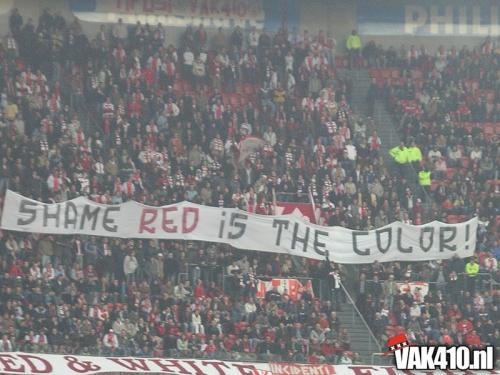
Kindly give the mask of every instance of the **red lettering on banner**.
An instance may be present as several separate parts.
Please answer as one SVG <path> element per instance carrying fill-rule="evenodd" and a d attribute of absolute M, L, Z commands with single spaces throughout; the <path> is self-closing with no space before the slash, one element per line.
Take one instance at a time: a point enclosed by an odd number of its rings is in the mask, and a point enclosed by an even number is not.
<path fill-rule="evenodd" d="M 388 368 L 390 367 L 386 368 L 385 369 L 388 375 L 396 375 L 396 373 L 393 368 Z"/>
<path fill-rule="evenodd" d="M 176 233 L 177 231 L 177 227 L 178 226 L 174 225 L 170 227 L 169 225 L 173 223 L 174 221 L 170 219 L 167 218 L 168 212 L 172 212 L 177 211 L 177 207 L 173 206 L 175 207 L 166 207 L 162 209 L 163 215 L 162 225 L 163 231 L 167 232 L 168 233 Z"/>
<path fill-rule="evenodd" d="M 165 5 L 164 9 L 166 13 L 172 13 L 173 11 L 173 7 L 172 0 L 167 0 L 165 1 Z"/>
<path fill-rule="evenodd" d="M 191 375 L 205 375 L 205 372 L 200 369 L 196 364 L 194 361 L 190 360 L 185 360 L 184 362 L 190 365 L 190 366 L 197 372 Z"/>
<path fill-rule="evenodd" d="M 323 365 L 320 364 L 316 365 L 308 365 L 285 363 L 270 363 L 271 372 L 286 375 L 335 375 L 335 370 L 334 366 L 325 364 Z"/>
<path fill-rule="evenodd" d="M 143 12 L 146 13 L 152 13 L 154 10 L 153 0 L 143 0 Z"/>
<path fill-rule="evenodd" d="M 136 3 L 137 0 L 126 0 L 126 12 L 135 11 L 135 7 Z"/>
<path fill-rule="evenodd" d="M 18 354 L 19 358 L 23 359 L 30 368 L 30 372 L 33 373 L 37 373 L 41 374 L 46 373 L 51 373 L 53 370 L 53 368 L 49 361 L 48 361 L 43 358 L 37 356 L 26 354 Z"/>
<path fill-rule="evenodd" d="M 150 14 L 173 14 L 180 15 L 184 17 L 193 17 L 238 18 L 243 19 L 262 16 L 261 2 L 253 0 L 183 0 L 185 1 L 173 0 L 114 0 L 113 11 L 120 12 L 149 15 Z"/>
<path fill-rule="evenodd" d="M 145 359 L 140 359 L 118 358 L 113 358 L 109 357 L 108 360 L 112 361 L 120 366 L 132 371 L 141 370 L 146 371 L 150 371 Z"/>
<path fill-rule="evenodd" d="M 190 5 L 191 13 L 194 14 L 195 14 L 195 13 L 197 9 L 198 0 L 190 0 Z"/>
<path fill-rule="evenodd" d="M 210 5 L 210 11 L 211 15 L 219 15 L 220 12 L 215 1 L 212 1 Z M 225 0 L 227 1 L 222 6 L 222 11 L 224 11 L 224 9 L 228 9 L 230 7 L 229 2 L 229 0 Z M 229 17 L 229 12 L 226 11 L 226 16 Z"/>
<path fill-rule="evenodd" d="M 237 368 L 242 375 L 254 375 L 256 370 L 255 366 L 253 365 L 246 365 L 233 363 L 232 365 Z"/>
<path fill-rule="evenodd" d="M 193 231 L 197 226 L 199 218 L 199 208 L 193 207 L 185 207 L 183 211 L 182 222 L 182 232 L 185 233 L 189 233 Z M 190 226 L 187 225 L 187 221 L 188 215 L 189 213 L 193 213 L 194 215 L 193 221 Z"/>
<path fill-rule="evenodd" d="M 141 215 L 139 226 L 139 233 L 148 233 L 155 234 L 157 229 L 154 224 L 158 216 L 158 209 L 154 208 L 143 208 Z M 182 210 L 182 233 L 189 233 L 196 229 L 199 221 L 199 208 L 195 207 L 184 207 Z M 166 207 L 162 208 L 162 217 L 161 230 L 166 233 L 178 233 L 179 229 L 178 225 L 174 225 L 175 221 L 176 220 L 169 218 L 169 212 L 174 212 L 178 211 L 178 207 L 174 206 L 172 207 Z"/>
<path fill-rule="evenodd" d="M 247 11 L 247 4 L 241 1 L 235 1 L 233 12 L 234 12 L 235 16 L 239 16 L 241 18 L 245 18 Z"/>
<path fill-rule="evenodd" d="M 388 375 L 397 375 L 396 370 L 395 368 L 389 367 L 383 367 L 383 369 L 385 369 Z M 405 374 L 408 375 L 414 375 L 410 370 L 398 370 L 398 374 L 401 371 Z M 449 375 L 454 375 L 454 373 L 449 371 L 445 373 Z M 433 372 L 426 372 L 425 375 L 433 375 Z M 465 372 L 463 375 L 464 375 L 467 373 Z"/>
<path fill-rule="evenodd" d="M 145 231 L 149 233 L 154 233 L 156 232 L 156 228 L 148 226 L 154 222 L 157 216 L 157 210 L 153 208 L 144 208 L 141 214 L 141 217 L 139 227 L 139 233 L 143 233 Z M 147 215 L 152 215 L 148 218 Z"/>
<path fill-rule="evenodd" d="M 79 360 L 79 358 L 72 356 L 66 356 L 62 357 L 67 361 L 67 366 L 72 370 L 78 373 L 81 373 L 96 372 L 101 369 L 101 367 L 92 363 L 92 361 Z"/>
<path fill-rule="evenodd" d="M 128 11 L 134 10 L 136 0 L 116 0 L 116 10 L 120 11 L 120 10 L 129 12 Z"/>
<path fill-rule="evenodd" d="M 373 370 L 376 371 L 377 369 L 373 367 L 367 366 L 349 366 L 349 370 L 350 369 L 357 375 L 372 375 L 372 372 L 369 370 Z"/>
<path fill-rule="evenodd" d="M 150 362 L 152 362 L 159 367 L 160 367 L 161 371 L 170 373 L 189 374 L 191 373 L 188 371 L 183 367 L 182 367 L 179 360 L 172 359 L 172 360 L 155 359 L 151 359 Z M 179 371 L 173 370 L 172 367 L 176 367 Z M 169 363 L 164 363 L 167 362 Z"/>
<path fill-rule="evenodd" d="M 12 355 L 8 354 L 0 354 L 0 364 L 2 367 L 2 371 L 4 371 L 10 373 L 23 373 L 25 372 L 25 368 L 22 364 L 20 367 L 12 367 L 17 364 L 15 361 L 16 357 Z"/>
<path fill-rule="evenodd" d="M 228 1 L 226 1 L 222 6 L 221 11 L 223 12 L 221 13 L 226 13 L 226 17 L 232 16 L 231 15 L 231 3 Z M 215 12 L 219 13 L 219 10 L 214 7 L 212 10 L 213 11 L 217 11 Z"/>
<path fill-rule="evenodd" d="M 211 365 L 217 369 L 220 375 L 224 375 L 225 373 L 221 366 L 223 366 L 227 368 L 228 369 L 230 368 L 227 364 L 221 361 L 216 361 L 218 362 L 212 361 L 203 361 L 202 363 L 204 366 L 209 365 Z"/>
<path fill-rule="evenodd" d="M 200 7 L 200 15 L 203 16 L 209 16 L 209 9 L 208 0 L 202 0 L 203 2 L 201 6 Z"/>

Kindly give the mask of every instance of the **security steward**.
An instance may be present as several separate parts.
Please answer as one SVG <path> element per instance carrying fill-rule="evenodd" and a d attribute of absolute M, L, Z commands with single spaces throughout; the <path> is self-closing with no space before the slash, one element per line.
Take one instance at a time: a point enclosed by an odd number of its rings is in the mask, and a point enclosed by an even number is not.
<path fill-rule="evenodd" d="M 390 155 L 393 158 L 397 165 L 399 170 L 400 176 L 405 177 L 405 166 L 408 162 L 408 149 L 402 141 L 399 146 L 394 147 L 388 151 Z"/>
<path fill-rule="evenodd" d="M 423 199 L 425 200 L 427 196 L 429 196 L 431 185 L 432 184 L 431 173 L 426 165 L 424 165 L 422 169 L 418 174 L 419 185 L 421 186 L 425 193 Z"/>
<path fill-rule="evenodd" d="M 408 147 L 408 162 L 412 164 L 416 172 L 420 171 L 421 167 L 422 155 L 420 148 L 416 145 L 415 141 L 412 141 L 410 147 Z"/>

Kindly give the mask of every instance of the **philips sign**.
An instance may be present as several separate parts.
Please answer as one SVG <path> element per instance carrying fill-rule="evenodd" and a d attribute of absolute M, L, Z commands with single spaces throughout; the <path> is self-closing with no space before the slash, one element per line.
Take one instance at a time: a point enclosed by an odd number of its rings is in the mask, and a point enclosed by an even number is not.
<path fill-rule="evenodd" d="M 500 3 L 492 0 L 476 1 L 459 0 L 455 1 L 432 1 L 428 0 L 416 1 L 399 1 L 391 0 L 381 1 L 359 0 L 357 13 L 359 33 L 367 35 L 397 35 L 440 36 L 496 36 L 500 35 L 499 17 Z"/>

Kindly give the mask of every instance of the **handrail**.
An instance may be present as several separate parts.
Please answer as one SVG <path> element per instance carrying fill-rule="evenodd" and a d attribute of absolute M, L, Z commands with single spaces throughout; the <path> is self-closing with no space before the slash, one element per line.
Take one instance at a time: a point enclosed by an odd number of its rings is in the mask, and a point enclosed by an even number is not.
<path fill-rule="evenodd" d="M 343 290 L 346 296 L 363 323 L 367 329 L 370 335 L 371 339 L 373 339 L 375 343 L 375 344 L 380 352 L 382 351 L 382 348 L 378 340 L 375 336 L 361 313 L 358 309 L 354 301 L 341 281 L 339 283 L 340 286 Z"/>
<path fill-rule="evenodd" d="M 414 280 L 410 280 L 412 281 L 404 280 L 394 280 L 395 282 L 400 283 L 423 282 L 431 284 L 434 283 L 438 283 L 438 281 L 434 281 Z M 488 276 L 490 279 L 492 276 L 490 272 L 478 272 L 478 273 L 474 275 L 479 276 Z M 467 276 L 468 274 L 464 272 L 462 272 L 457 274 L 457 276 Z M 374 280 L 372 279 L 365 279 L 365 282 L 374 282 Z M 386 280 L 383 280 L 379 279 L 378 282 L 382 282 Z"/>

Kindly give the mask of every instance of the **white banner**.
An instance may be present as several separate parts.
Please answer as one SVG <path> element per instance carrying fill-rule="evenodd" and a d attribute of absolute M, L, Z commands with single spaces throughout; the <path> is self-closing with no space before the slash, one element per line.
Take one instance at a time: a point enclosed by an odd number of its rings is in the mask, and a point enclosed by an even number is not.
<path fill-rule="evenodd" d="M 120 17 L 124 23 L 133 24 L 138 21 L 154 25 L 161 23 L 166 26 L 172 26 L 185 27 L 192 24 L 196 27 L 201 23 L 206 27 L 234 27 L 238 25 L 243 28 L 254 26 L 259 29 L 263 29 L 266 19 L 266 14 L 262 0 L 193 0 L 189 1 L 183 0 L 100 0 L 96 1 L 68 1 L 71 9 L 77 17 L 84 21 L 91 22 L 117 22 Z"/>
<path fill-rule="evenodd" d="M 33 375 L 37 374 L 64 375 L 115 373 L 166 374 L 173 375 L 394 375 L 398 374 L 415 375 L 441 374 L 451 375 L 466 374 L 471 372 L 433 370 L 432 372 L 418 371 L 399 371 L 389 366 L 351 365 L 312 364 L 278 363 L 260 363 L 232 362 L 216 360 L 181 359 L 122 357 L 101 357 L 61 355 L 0 352 L 0 374 L 22 374 Z M 474 371 L 474 374 L 500 374 L 493 370 L 491 371 Z"/>
<path fill-rule="evenodd" d="M 456 255 L 462 258 L 472 256 L 475 249 L 477 224 L 477 218 L 458 224 L 447 224 L 435 221 L 421 226 L 416 226 L 395 222 L 373 231 L 359 231 L 338 227 L 328 227 L 315 225 L 296 215 L 269 216 L 254 214 L 232 208 L 222 208 L 198 205 L 186 201 L 162 207 L 147 206 L 131 201 L 118 205 L 107 205 L 99 204 L 82 197 L 60 203 L 46 204 L 29 199 L 7 190 L 0 228 L 8 230 L 54 234 L 77 234 L 129 238 L 195 240 L 230 244 L 234 248 L 288 254 L 321 260 L 328 254 L 331 260 L 338 263 L 351 264 L 412 260 L 417 261 L 447 259 Z"/>

